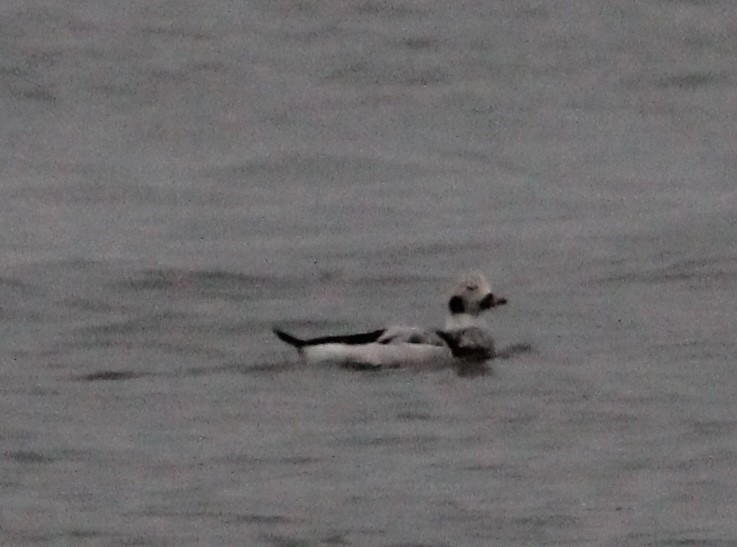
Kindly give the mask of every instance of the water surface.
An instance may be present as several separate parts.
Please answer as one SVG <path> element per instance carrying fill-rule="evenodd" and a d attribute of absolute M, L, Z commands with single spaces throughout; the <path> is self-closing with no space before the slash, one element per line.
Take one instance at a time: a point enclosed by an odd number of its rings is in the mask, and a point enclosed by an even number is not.
<path fill-rule="evenodd" d="M 5 2 L 0 9 L 0 251 L 0 412 L 0 534 L 7 545 L 425 545 L 737 545 L 735 355 L 737 267 L 735 174 L 737 21 L 731 1 L 571 2 L 232 2 L 37 2 Z M 511 302 L 490 317 L 498 346 L 530 345 L 530 350 L 493 363 L 487 373 L 460 376 L 451 370 L 366 373 L 303 366 L 269 331 L 275 323 L 307 336 L 376 328 L 387 321 L 440 325 L 449 284 L 458 272 L 481 269 Z"/>

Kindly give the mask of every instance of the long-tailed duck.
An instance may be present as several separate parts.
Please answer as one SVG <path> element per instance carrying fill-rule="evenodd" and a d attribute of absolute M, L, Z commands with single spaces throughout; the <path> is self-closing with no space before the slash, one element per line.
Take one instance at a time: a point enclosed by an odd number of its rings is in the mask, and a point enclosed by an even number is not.
<path fill-rule="evenodd" d="M 507 300 L 492 293 L 488 281 L 482 273 L 471 273 L 460 278 L 454 287 L 448 302 L 449 315 L 444 329 L 427 329 L 419 327 L 395 326 L 355 334 L 326 336 L 308 339 L 301 339 L 275 327 L 273 331 L 279 339 L 296 348 L 301 356 L 309 363 L 330 363 L 359 368 L 392 368 L 402 366 L 442 365 L 460 360 L 480 362 L 495 357 L 494 344 L 481 313 L 489 309 L 506 304 Z"/>

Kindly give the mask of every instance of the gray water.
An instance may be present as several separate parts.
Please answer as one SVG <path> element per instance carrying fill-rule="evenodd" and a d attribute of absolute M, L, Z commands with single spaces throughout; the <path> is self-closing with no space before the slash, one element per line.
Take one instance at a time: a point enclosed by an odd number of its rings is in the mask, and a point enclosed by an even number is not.
<path fill-rule="evenodd" d="M 526 545 L 737 545 L 737 184 L 737 8 L 731 0 L 569 1 L 216 1 L 8 0 L 0 5 L 0 486 L 0 542 L 4 545 L 507 546 Z M 305 366 L 269 332 L 274 323 L 306 336 L 366 329 L 394 322 L 440 325 L 450 281 L 468 269 L 483 270 L 510 304 L 490 316 L 498 346 L 530 345 L 531 350 L 494 362 L 485 375 L 460 376 L 454 370 L 365 372 Z"/>

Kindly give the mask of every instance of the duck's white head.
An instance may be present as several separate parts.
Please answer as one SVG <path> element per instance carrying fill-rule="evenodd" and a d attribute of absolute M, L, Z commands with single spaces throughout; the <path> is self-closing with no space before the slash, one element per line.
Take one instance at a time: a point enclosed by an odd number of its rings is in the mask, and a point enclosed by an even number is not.
<path fill-rule="evenodd" d="M 453 288 L 448 304 L 450 314 L 446 324 L 446 328 L 457 328 L 480 327 L 484 326 L 484 322 L 479 316 L 484 311 L 507 303 L 506 298 L 502 298 L 494 294 L 491 290 L 489 283 L 484 275 L 478 272 L 473 272 L 459 278 Z"/>

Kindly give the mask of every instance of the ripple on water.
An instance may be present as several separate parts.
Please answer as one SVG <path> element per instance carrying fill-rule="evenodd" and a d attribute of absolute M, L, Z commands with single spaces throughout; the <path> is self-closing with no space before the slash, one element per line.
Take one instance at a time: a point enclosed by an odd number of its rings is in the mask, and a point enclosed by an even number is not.
<path fill-rule="evenodd" d="M 112 381 L 121 381 L 132 380 L 148 376 L 153 376 L 154 374 L 150 373 L 135 371 L 107 370 L 101 370 L 73 377 L 72 379 L 76 381 L 87 382 L 97 382 L 101 381 L 105 382 Z"/>
<path fill-rule="evenodd" d="M 700 282 L 704 283 L 721 282 L 737 282 L 737 258 L 727 257 L 718 257 L 707 259 L 691 259 L 672 263 L 666 266 L 642 270 L 635 270 L 606 276 L 593 280 L 597 283 L 606 284 L 621 284 L 632 283 L 655 284 L 675 282 Z"/>

